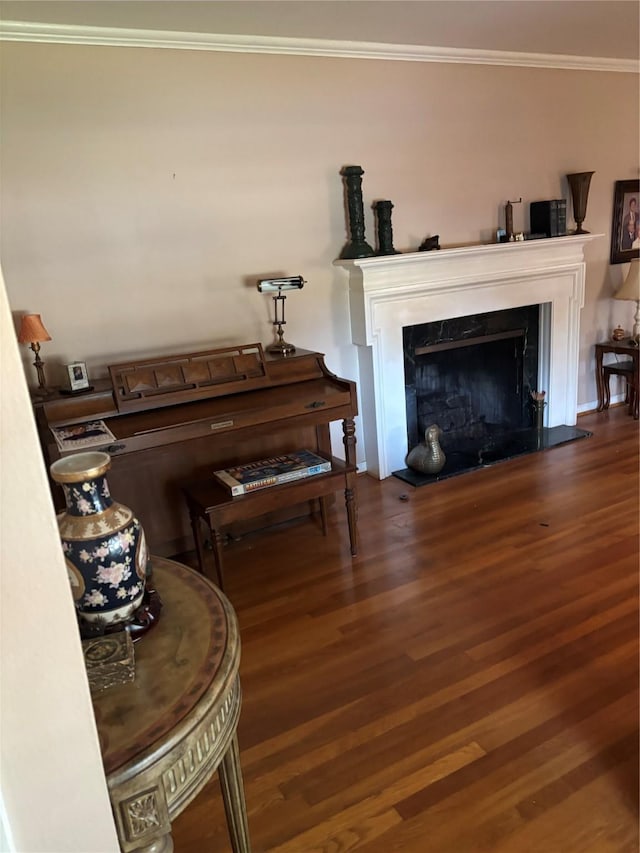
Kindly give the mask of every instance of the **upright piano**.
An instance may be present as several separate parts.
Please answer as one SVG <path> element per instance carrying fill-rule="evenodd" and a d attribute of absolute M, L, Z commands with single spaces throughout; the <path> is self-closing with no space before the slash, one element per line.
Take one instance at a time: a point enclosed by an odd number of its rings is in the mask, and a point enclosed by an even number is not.
<path fill-rule="evenodd" d="M 114 498 L 133 509 L 141 522 L 152 552 L 165 557 L 193 548 L 189 518 L 180 487 L 184 482 L 212 475 L 212 471 L 301 449 L 308 449 L 331 460 L 330 422 L 342 420 L 347 489 L 355 489 L 355 417 L 358 413 L 355 382 L 339 378 L 327 369 L 322 353 L 300 350 L 285 356 L 266 353 L 260 343 L 120 363 L 109 367 L 109 378 L 95 381 L 93 390 L 74 395 L 54 392 L 35 408 L 46 465 L 61 457 L 80 451 L 75 444 L 69 449 L 55 439 L 53 429 L 61 436 L 74 431 L 68 428 L 100 421 L 114 437 L 105 443 L 81 449 L 106 451 L 113 459 L 107 478 Z M 65 507 L 61 489 L 52 483 L 56 507 Z M 261 522 L 265 525 L 283 515 L 279 512 Z M 308 510 L 298 506 L 297 515 Z"/>

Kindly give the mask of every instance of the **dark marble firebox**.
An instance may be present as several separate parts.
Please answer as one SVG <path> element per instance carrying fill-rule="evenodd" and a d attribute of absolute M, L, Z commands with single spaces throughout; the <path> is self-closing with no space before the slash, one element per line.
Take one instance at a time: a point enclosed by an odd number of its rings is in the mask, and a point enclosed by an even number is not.
<path fill-rule="evenodd" d="M 448 461 L 439 475 L 422 475 L 407 468 L 393 474 L 415 485 L 431 482 L 519 455 L 552 446 L 589 434 L 571 427 L 536 430 L 530 392 L 538 390 L 539 305 L 521 307 L 440 321 L 403 328 L 403 337 L 408 448 L 412 448 L 424 439 L 424 432 L 432 424 L 438 424 L 442 431 L 441 445 Z"/>

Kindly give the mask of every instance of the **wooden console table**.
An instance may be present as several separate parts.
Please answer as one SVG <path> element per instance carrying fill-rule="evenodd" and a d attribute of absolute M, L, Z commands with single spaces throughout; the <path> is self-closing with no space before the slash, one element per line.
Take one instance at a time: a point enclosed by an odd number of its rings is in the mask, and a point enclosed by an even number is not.
<path fill-rule="evenodd" d="M 135 681 L 94 694 L 93 701 L 106 776 L 122 853 L 172 853 L 171 822 L 194 798 L 218 769 L 233 853 L 251 853 L 236 731 L 241 707 L 241 692 L 239 679 L 240 643 L 236 615 L 224 595 L 203 576 L 175 561 L 153 557 L 153 580 L 164 605 L 158 624 L 135 644 Z"/>
<path fill-rule="evenodd" d="M 629 412 L 638 420 L 638 380 L 640 369 L 640 355 L 638 346 L 631 345 L 626 341 L 608 341 L 595 344 L 596 366 L 596 378 L 598 397 L 598 411 L 609 409 L 610 401 L 609 372 L 613 372 L 624 376 L 627 380 L 629 399 Z M 613 365 L 604 365 L 603 358 L 605 353 L 623 354 L 630 357 L 630 361 L 615 363 L 615 369 L 608 370 Z M 623 366 L 627 364 L 628 370 Z"/>

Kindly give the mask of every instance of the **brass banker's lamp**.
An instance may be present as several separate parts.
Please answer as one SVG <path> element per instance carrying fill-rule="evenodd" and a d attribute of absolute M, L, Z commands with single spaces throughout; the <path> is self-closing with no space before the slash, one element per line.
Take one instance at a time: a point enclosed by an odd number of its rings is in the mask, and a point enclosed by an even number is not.
<path fill-rule="evenodd" d="M 636 310 L 632 335 L 632 340 L 638 345 L 640 338 L 640 259 L 633 259 L 626 277 L 620 289 L 615 295 L 616 299 L 628 300 L 636 302 Z"/>
<path fill-rule="evenodd" d="M 50 392 L 46 386 L 44 370 L 44 364 L 39 355 L 40 347 L 40 342 L 50 341 L 51 338 L 44 325 L 39 314 L 26 314 L 22 319 L 18 339 L 18 343 L 29 344 L 35 355 L 34 368 L 35 366 L 38 378 L 38 394 L 45 396 Z"/>
<path fill-rule="evenodd" d="M 288 291 L 302 288 L 305 282 L 302 276 L 295 276 L 260 280 L 257 285 L 258 291 L 262 293 L 273 293 L 274 311 L 274 319 L 272 324 L 275 328 L 277 340 L 267 347 L 267 352 L 275 353 L 285 356 L 296 351 L 295 347 L 284 340 L 283 326 L 286 325 L 284 309 L 286 297 L 282 291 Z"/>

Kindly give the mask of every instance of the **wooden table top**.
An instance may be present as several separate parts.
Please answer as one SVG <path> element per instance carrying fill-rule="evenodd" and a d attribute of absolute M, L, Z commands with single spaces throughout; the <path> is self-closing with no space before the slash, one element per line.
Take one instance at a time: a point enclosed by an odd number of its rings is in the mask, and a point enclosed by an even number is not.
<path fill-rule="evenodd" d="M 219 698 L 237 675 L 240 656 L 240 643 L 235 613 L 223 593 L 206 578 L 186 566 L 164 558 L 152 557 L 153 583 L 164 603 L 158 624 L 135 643 L 135 678 L 133 682 L 110 688 L 92 696 L 106 774 L 135 771 L 172 748 L 193 724 L 194 717 L 200 718 Z"/>
<path fill-rule="evenodd" d="M 627 353 L 633 355 L 637 355 L 639 350 L 638 345 L 631 343 L 629 339 L 626 338 L 620 341 L 601 341 L 596 344 L 596 348 L 605 352 L 610 352 Z"/>

